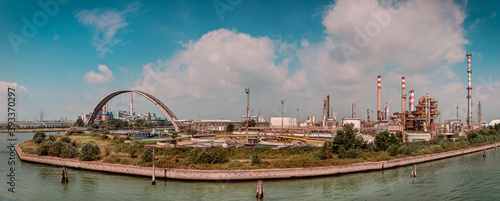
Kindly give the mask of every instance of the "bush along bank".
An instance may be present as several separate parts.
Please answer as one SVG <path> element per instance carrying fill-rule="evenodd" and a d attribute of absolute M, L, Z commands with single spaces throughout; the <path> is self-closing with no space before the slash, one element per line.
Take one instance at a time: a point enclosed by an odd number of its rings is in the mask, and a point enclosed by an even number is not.
<path fill-rule="evenodd" d="M 355 135 L 354 131 L 349 129 L 338 131 L 332 142 L 325 142 L 323 147 L 300 147 L 273 149 L 269 147 L 256 147 L 224 148 L 220 147 L 202 148 L 161 148 L 155 147 L 155 166 L 161 168 L 196 169 L 214 170 L 219 169 L 225 170 L 230 169 L 251 169 L 284 168 L 331 166 L 367 162 L 382 161 L 394 159 L 455 150 L 492 143 L 499 135 L 500 126 L 494 126 L 475 132 L 471 132 L 468 136 L 454 139 L 448 139 L 443 135 L 437 135 L 432 140 L 424 142 L 416 142 L 400 143 L 400 135 L 396 135 L 385 132 L 378 134 L 373 143 L 368 143 Z M 87 134 L 77 134 L 71 135 L 70 144 L 75 144 L 76 154 L 80 160 L 96 160 L 101 162 L 134 165 L 148 167 L 152 166 L 152 147 L 139 144 L 131 145 L 116 137 L 102 137 L 103 133 L 96 132 Z M 67 143 L 67 139 L 60 136 L 55 137 L 56 141 L 60 141 L 56 147 L 55 142 L 49 139 L 39 140 L 36 135 L 33 140 L 23 143 L 21 147 L 26 153 L 35 152 L 28 144 L 37 144 L 36 153 L 49 156 L 62 157 L 58 151 L 62 143 Z"/>

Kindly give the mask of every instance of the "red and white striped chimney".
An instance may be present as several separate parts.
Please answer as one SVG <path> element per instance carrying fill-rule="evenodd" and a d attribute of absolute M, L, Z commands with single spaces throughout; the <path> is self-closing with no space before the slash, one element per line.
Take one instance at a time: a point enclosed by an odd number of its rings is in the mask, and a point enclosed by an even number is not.
<path fill-rule="evenodd" d="M 382 76 L 378 75 L 377 96 L 377 120 L 381 120 L 381 104 L 380 106 L 381 102 L 381 77 Z"/>
<path fill-rule="evenodd" d="M 414 100 L 414 90 L 412 90 L 408 93 L 410 93 L 410 112 L 411 112 L 415 111 Z"/>

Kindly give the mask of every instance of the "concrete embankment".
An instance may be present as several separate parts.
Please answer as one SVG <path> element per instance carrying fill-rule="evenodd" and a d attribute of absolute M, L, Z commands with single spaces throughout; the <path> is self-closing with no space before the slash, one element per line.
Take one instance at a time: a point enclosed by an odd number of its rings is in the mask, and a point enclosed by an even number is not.
<path fill-rule="evenodd" d="M 379 170 L 403 166 L 457 156 L 480 151 L 496 147 L 496 144 L 490 144 L 481 146 L 464 149 L 432 154 L 404 158 L 385 161 L 359 163 L 346 165 L 320 167 L 300 168 L 259 169 L 241 170 L 204 170 L 182 169 L 156 168 L 155 174 L 157 178 L 188 180 L 207 180 L 211 181 L 224 180 L 244 180 L 267 179 L 280 179 L 304 177 L 310 177 L 332 175 L 368 171 Z M 114 164 L 90 161 L 83 162 L 71 159 L 67 159 L 29 154 L 23 153 L 17 144 L 16 150 L 21 160 L 24 161 L 89 170 L 151 177 L 152 175 L 152 168 L 129 165 Z"/>

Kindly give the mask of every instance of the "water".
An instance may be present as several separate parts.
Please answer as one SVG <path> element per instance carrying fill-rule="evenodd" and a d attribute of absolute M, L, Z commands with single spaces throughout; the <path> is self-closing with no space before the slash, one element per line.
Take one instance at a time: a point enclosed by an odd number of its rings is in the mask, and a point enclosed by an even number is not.
<path fill-rule="evenodd" d="M 417 178 L 410 178 L 411 166 L 387 170 L 327 177 L 287 180 L 263 181 L 265 200 L 500 200 L 500 149 L 487 151 L 487 157 L 483 159 L 482 152 L 417 165 Z M 156 186 L 151 186 L 151 178 L 128 176 L 73 169 L 68 168 L 69 184 L 60 184 L 60 167 L 16 161 L 16 194 L 8 192 L 7 177 L 9 167 L 6 162 L 9 154 L 6 134 L 0 134 L 0 157 L 2 161 L 0 165 L 0 200 L 87 200 L 91 198 L 95 200 L 255 200 L 257 182 L 208 182 L 168 181 L 158 180 Z M 33 133 L 17 133 L 18 142 L 31 138 Z"/>

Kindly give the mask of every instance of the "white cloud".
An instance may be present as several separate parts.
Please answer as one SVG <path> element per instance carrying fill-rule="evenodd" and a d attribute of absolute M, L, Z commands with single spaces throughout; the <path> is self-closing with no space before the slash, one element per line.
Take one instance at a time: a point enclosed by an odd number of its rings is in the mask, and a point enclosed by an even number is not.
<path fill-rule="evenodd" d="M 250 35 L 224 29 L 219 29 L 205 34 L 198 40 L 183 44 L 184 50 L 176 53 L 171 60 L 145 64 L 143 68 L 143 78 L 137 81 L 136 88 L 152 93 L 172 102 L 182 104 L 186 102 L 197 103 L 195 108 L 213 109 L 220 108 L 244 99 L 244 88 L 251 87 L 252 98 L 263 94 L 274 96 L 284 91 L 302 89 L 307 82 L 305 71 L 298 71 L 293 75 L 288 75 L 288 58 L 278 62 L 276 54 L 281 44 L 266 37 L 251 37 Z M 208 102 L 216 102 L 208 107 Z M 240 115 L 237 113 L 232 115 Z"/>
<path fill-rule="evenodd" d="M 396 112 L 400 106 L 401 76 L 407 76 L 407 90 L 414 89 L 418 98 L 426 93 L 439 99 L 441 105 L 449 106 L 459 104 L 465 97 L 465 78 L 460 78 L 454 71 L 454 64 L 465 62 L 465 46 L 468 42 L 464 37 L 463 21 L 466 15 L 461 7 L 450 0 L 443 1 L 415 0 L 404 1 L 393 7 L 384 1 L 372 0 L 351 1 L 347 0 L 339 0 L 326 11 L 322 22 L 325 27 L 324 41 L 314 42 L 302 40 L 295 44 L 288 44 L 279 40 L 272 40 L 267 37 L 253 37 L 247 34 L 221 29 L 207 33 L 198 40 L 182 44 L 184 49 L 174 55 L 172 59 L 143 65 L 142 78 L 137 81 L 136 88 L 149 92 L 175 107 L 174 112 L 188 116 L 207 114 L 239 115 L 244 113 L 245 99 L 244 88 L 251 87 L 251 108 L 262 109 L 265 116 L 281 115 L 280 99 L 285 99 L 285 115 L 295 116 L 296 108 L 300 107 L 301 114 L 310 115 L 321 115 L 322 100 L 327 94 L 331 94 L 333 110 L 338 113 L 338 118 L 350 113 L 351 103 L 356 103 L 359 114 L 364 117 L 364 111 L 376 108 L 376 76 L 382 74 L 382 98 Z M 342 49 L 355 47 L 354 54 L 347 58 Z M 297 59 L 299 67 L 291 69 L 289 64 L 292 59 Z"/>
<path fill-rule="evenodd" d="M 28 92 L 27 88 L 14 82 L 14 83 L 2 81 L 0 81 L 0 103 L 3 107 L 0 107 L 0 114 L 2 114 L 0 118 L 0 121 L 6 121 L 7 116 L 7 112 L 8 98 L 14 98 L 15 100 L 15 104 L 14 108 L 16 111 L 16 118 L 19 119 L 18 115 L 20 110 L 22 111 L 23 109 L 19 96 L 21 95 L 21 96 L 28 93 Z M 14 92 L 14 96 L 9 97 L 7 92 L 11 92 L 13 91 L 8 91 L 9 88 L 16 90 L 12 92 Z"/>
<path fill-rule="evenodd" d="M 135 3 L 129 6 L 123 10 L 119 11 L 115 9 L 101 8 L 96 8 L 92 10 L 82 10 L 77 12 L 75 16 L 82 25 L 86 26 L 91 27 L 94 34 L 91 43 L 96 49 L 99 52 L 100 56 L 104 56 L 107 54 L 112 52 L 111 48 L 120 43 L 123 39 L 119 35 L 128 24 L 125 18 L 128 14 L 137 10 L 142 5 Z"/>
<path fill-rule="evenodd" d="M 105 65 L 100 65 L 102 64 L 98 65 L 98 72 L 91 71 L 86 73 L 84 77 L 84 80 L 89 83 L 101 83 L 108 82 L 114 80 L 113 74 L 111 70 Z"/>

